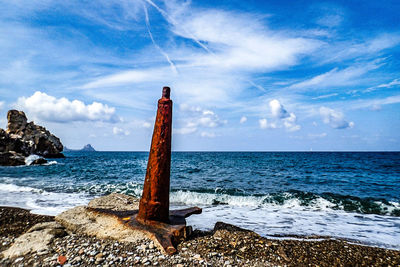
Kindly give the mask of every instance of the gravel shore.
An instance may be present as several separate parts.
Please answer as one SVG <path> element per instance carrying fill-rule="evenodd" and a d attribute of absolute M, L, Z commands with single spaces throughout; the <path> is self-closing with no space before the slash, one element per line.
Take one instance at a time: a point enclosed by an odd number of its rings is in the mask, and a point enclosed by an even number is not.
<path fill-rule="evenodd" d="M 318 237 L 318 240 L 312 237 L 302 240 L 273 240 L 264 238 L 253 232 L 223 223 L 217 223 L 213 231 L 205 232 L 195 230 L 190 239 L 178 245 L 178 253 L 172 256 L 163 255 L 151 241 L 132 243 L 123 243 L 112 240 L 102 240 L 92 237 L 70 234 L 59 236 L 52 241 L 48 249 L 16 258 L 10 261 L 0 257 L 0 266 L 140 266 L 290 266 L 400 266 L 400 251 L 379 248 L 353 244 L 340 240 Z M 0 253 L 11 246 L 15 239 L 37 223 L 53 221 L 54 217 L 31 214 L 28 210 L 16 208 L 0 207 Z"/>

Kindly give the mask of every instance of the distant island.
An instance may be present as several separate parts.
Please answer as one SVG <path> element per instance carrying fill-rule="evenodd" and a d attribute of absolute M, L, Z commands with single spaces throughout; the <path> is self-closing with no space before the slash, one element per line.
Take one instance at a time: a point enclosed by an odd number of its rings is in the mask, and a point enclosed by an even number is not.
<path fill-rule="evenodd" d="M 85 145 L 82 149 L 71 149 L 64 146 L 64 150 L 62 151 L 67 152 L 77 151 L 90 152 L 94 152 L 96 151 L 92 146 L 91 144 L 89 144 Z"/>

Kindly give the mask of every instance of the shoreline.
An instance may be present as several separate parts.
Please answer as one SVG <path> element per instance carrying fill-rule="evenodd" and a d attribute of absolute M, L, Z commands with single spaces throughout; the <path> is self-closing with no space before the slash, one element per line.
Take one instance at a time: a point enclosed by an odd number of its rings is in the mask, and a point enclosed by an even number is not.
<path fill-rule="evenodd" d="M 111 266 L 153 265 L 168 266 L 257 266 L 297 266 L 301 265 L 338 266 L 353 265 L 365 266 L 400 265 L 400 251 L 369 246 L 329 237 L 312 236 L 300 237 L 304 240 L 264 238 L 251 231 L 227 224 L 217 223 L 213 231 L 203 231 L 195 230 L 188 240 L 178 244 L 178 253 L 172 256 L 163 255 L 154 245 L 151 241 L 132 243 L 124 243 L 107 239 L 101 240 L 97 238 L 68 233 L 57 237 L 50 243 L 48 250 L 30 254 L 6 262 L 0 255 L 0 266 L 9 266 L 17 264 L 23 266 L 58 266 L 59 256 L 66 256 L 65 266 L 86 266 L 90 265 Z M 29 210 L 11 207 L 0 207 L 0 253 L 10 247 L 17 237 L 24 233 L 37 223 L 55 221 L 53 216 L 32 214 Z"/>

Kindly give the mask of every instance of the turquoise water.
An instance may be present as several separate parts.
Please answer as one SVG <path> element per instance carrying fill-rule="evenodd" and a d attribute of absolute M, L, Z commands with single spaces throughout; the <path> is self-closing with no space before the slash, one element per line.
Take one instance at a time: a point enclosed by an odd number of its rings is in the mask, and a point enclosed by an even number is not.
<path fill-rule="evenodd" d="M 203 215 L 191 216 L 188 222 L 198 228 L 205 229 L 212 228 L 216 221 L 221 220 L 254 230 L 264 236 L 289 235 L 326 235 L 345 238 L 379 246 L 400 249 L 400 153 L 396 152 L 261 152 L 176 152 L 172 154 L 171 175 L 171 206 L 178 207 L 196 205 L 203 208 Z M 142 152 L 66 152 L 66 159 L 58 159 L 45 166 L 0 167 L 0 205 L 24 207 L 43 214 L 56 214 L 70 207 L 87 203 L 91 198 L 113 192 L 124 193 L 140 197 L 146 169 L 148 153 Z"/>

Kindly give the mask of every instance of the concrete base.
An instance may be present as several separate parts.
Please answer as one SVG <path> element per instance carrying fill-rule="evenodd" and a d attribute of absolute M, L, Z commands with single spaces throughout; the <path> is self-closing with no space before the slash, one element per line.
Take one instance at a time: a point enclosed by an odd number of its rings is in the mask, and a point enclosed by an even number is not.
<path fill-rule="evenodd" d="M 191 227 L 186 226 L 186 217 L 192 214 L 197 214 L 201 213 L 201 208 L 193 208 L 175 211 L 170 211 L 170 224 L 153 221 L 139 222 L 135 219 L 138 212 L 139 199 L 121 194 L 113 193 L 110 195 L 95 199 L 90 202 L 87 207 L 81 206 L 68 210 L 55 217 L 56 221 L 65 227 L 69 232 L 80 233 L 99 238 L 109 238 L 124 242 L 136 242 L 140 240 L 147 239 L 152 240 L 157 247 L 166 254 L 174 254 L 176 251 L 175 246 L 180 242 L 186 239 L 191 231 Z"/>

